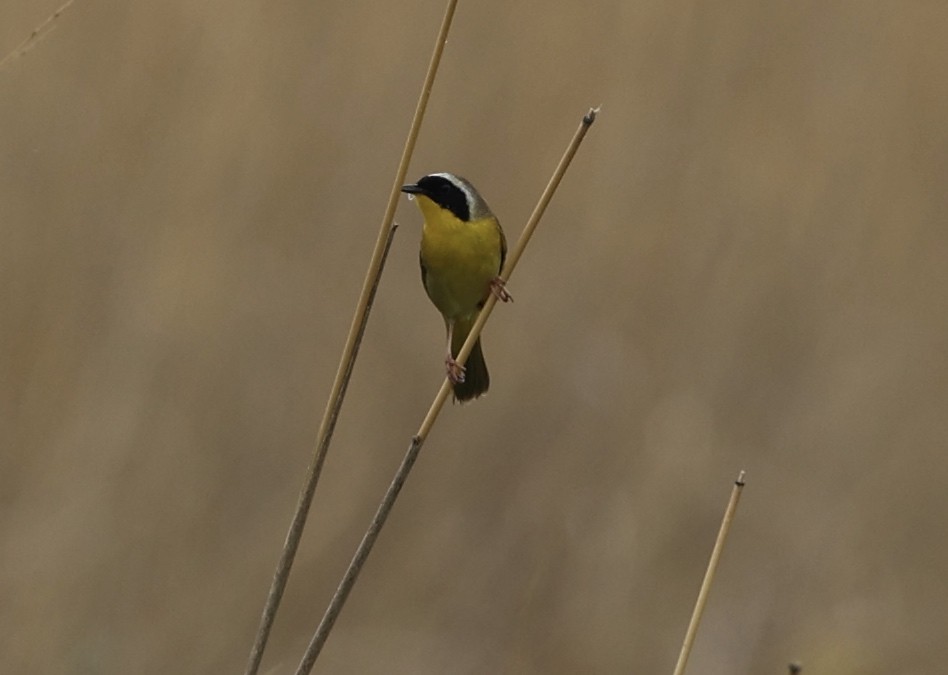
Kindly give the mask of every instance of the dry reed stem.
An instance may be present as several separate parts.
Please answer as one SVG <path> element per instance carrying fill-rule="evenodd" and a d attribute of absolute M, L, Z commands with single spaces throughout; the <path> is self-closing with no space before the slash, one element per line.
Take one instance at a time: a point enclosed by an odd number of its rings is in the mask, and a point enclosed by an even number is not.
<path fill-rule="evenodd" d="M 723 548 L 745 483 L 745 471 L 741 470 L 735 482 L 708 565 L 698 596 L 673 675 L 683 675 L 692 649 L 698 626 L 700 622 Z"/>
<path fill-rule="evenodd" d="M 295 675 L 309 675 L 320 653 L 403 486 L 431 429 L 451 390 L 451 381 L 446 377 L 418 430 L 412 439 L 407 452 L 400 465 L 336 590 L 309 644 Z M 589 110 L 584 117 L 527 223 L 515 247 L 509 255 L 500 277 L 506 282 L 513 271 L 588 129 L 596 119 L 599 108 Z M 459 364 L 463 365 L 497 301 L 495 294 L 490 294 L 456 359 Z"/>
<path fill-rule="evenodd" d="M 400 192 L 414 148 L 457 4 L 457 0 L 448 0 L 446 9 L 398 167 L 371 260 L 317 436 L 314 452 L 297 505 L 271 585 L 245 673 L 255 675 L 258 671 L 270 632 L 289 577 L 315 491 L 365 328 L 387 253 L 394 231 L 392 224 Z"/>
<path fill-rule="evenodd" d="M 34 47 L 47 35 L 54 29 L 53 22 L 57 20 L 63 12 L 71 6 L 75 0 L 68 0 L 33 30 L 29 36 L 5 56 L 0 61 L 0 72 L 10 62 L 16 58 L 20 58 Z"/>

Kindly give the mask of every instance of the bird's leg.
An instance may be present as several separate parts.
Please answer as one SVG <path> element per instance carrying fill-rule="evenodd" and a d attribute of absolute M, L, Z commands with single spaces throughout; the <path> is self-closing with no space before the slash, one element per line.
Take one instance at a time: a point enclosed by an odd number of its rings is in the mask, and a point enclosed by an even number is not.
<path fill-rule="evenodd" d="M 452 343 L 454 324 L 454 320 L 446 320 L 447 332 L 447 348 L 445 362 L 447 376 L 452 384 L 456 384 L 463 383 L 465 379 L 465 368 L 457 363 L 452 353 Z"/>
<path fill-rule="evenodd" d="M 499 276 L 495 276 L 490 283 L 490 292 L 497 297 L 498 300 L 504 302 L 513 302 L 513 297 L 506 289 L 505 281 Z"/>

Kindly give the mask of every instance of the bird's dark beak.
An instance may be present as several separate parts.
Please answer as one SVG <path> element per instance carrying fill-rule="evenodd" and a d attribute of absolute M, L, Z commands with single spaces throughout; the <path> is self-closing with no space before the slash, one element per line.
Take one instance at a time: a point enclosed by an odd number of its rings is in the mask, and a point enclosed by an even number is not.
<path fill-rule="evenodd" d="M 409 194 L 423 194 L 423 190 L 418 185 L 414 184 L 408 184 L 401 187 L 401 192 Z"/>

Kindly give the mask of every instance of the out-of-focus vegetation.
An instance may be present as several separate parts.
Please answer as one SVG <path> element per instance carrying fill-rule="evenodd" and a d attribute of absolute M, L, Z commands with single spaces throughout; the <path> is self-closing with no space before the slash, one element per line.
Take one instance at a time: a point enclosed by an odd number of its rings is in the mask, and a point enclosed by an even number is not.
<path fill-rule="evenodd" d="M 948 9 L 937 3 L 491 2 L 461 3 L 409 177 L 450 169 L 478 185 L 514 240 L 581 115 L 593 104 L 604 108 L 509 286 L 518 302 L 497 309 L 484 337 L 493 383 L 489 397 L 443 414 L 322 656 L 319 673 L 670 673 L 733 478 L 744 467 L 749 480 L 691 661 L 695 673 L 782 673 L 793 658 L 814 672 L 915 675 L 944 669 L 948 502 L 948 228 L 945 221 L 948 174 Z M 242 669 L 287 526 L 443 8 L 439 2 L 76 3 L 39 45 L 0 75 L 0 671 L 46 673 L 221 673 Z M 398 210 L 399 229 L 303 546 L 263 666 L 270 673 L 291 673 L 442 375 L 442 323 L 421 289 L 417 266 L 418 212 L 407 203 Z M 0 52 L 15 46 L 59 4 L 16 0 L 0 6 Z"/>

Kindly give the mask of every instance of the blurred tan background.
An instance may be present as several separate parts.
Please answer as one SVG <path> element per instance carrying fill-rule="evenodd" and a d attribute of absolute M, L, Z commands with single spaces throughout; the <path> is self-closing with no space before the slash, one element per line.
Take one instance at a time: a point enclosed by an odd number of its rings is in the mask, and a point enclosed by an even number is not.
<path fill-rule="evenodd" d="M 779 674 L 796 658 L 812 673 L 940 673 L 948 657 L 948 312 L 948 191 L 948 6 L 938 2 L 500 2 L 461 2 L 409 177 L 451 169 L 479 186 L 514 241 L 581 116 L 592 104 L 604 107 L 510 285 L 517 302 L 495 311 L 484 341 L 494 385 L 487 399 L 445 410 L 318 664 L 321 673 L 670 673 L 734 477 L 746 468 L 749 480 L 692 659 L 692 672 Z M 105 2 L 78 0 L 38 46 L 0 72 L 0 668 L 10 673 L 242 673 L 364 273 L 443 8 L 442 2 Z M 443 328 L 420 286 L 417 263 L 420 214 L 403 200 L 397 237 L 263 672 L 291 673 L 441 378 Z M 0 5 L 0 53 L 12 49 L 62 1 L 11 0 Z"/>

